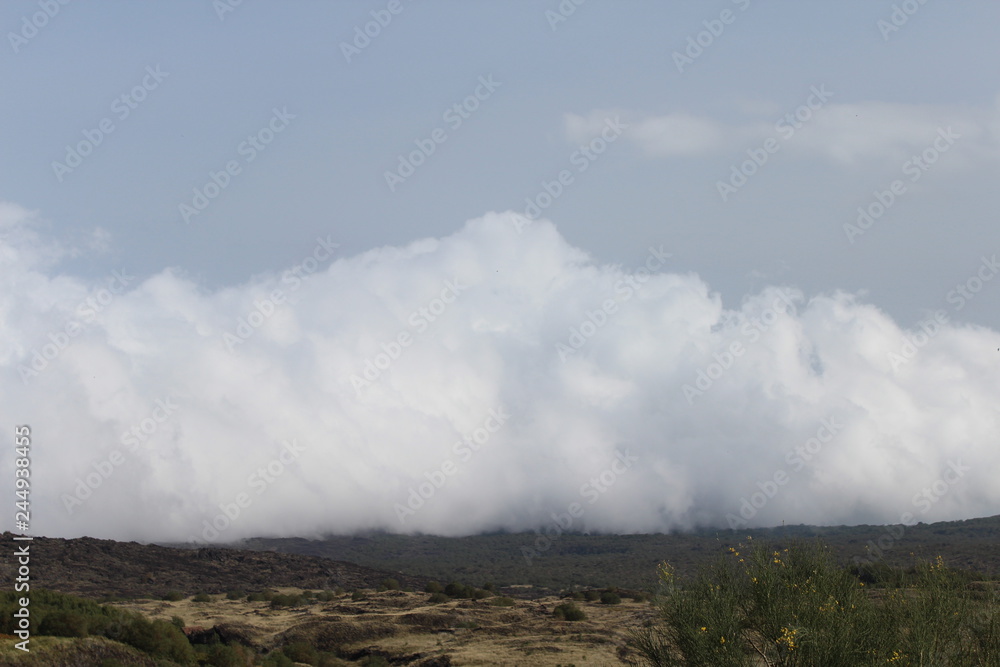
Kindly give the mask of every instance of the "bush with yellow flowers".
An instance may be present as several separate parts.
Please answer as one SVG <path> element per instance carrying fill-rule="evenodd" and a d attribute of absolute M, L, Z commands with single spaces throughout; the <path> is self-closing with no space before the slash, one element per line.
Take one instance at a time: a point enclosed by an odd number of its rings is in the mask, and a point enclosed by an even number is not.
<path fill-rule="evenodd" d="M 669 564 L 659 566 L 661 592 L 657 602 L 663 623 L 631 631 L 631 645 L 638 657 L 633 665 L 775 666 L 960 665 L 1000 665 L 1000 598 L 995 587 L 977 591 L 970 588 L 969 577 L 946 567 L 942 559 L 918 564 L 909 570 L 889 572 L 883 563 L 876 569 L 884 575 L 866 585 L 862 571 L 838 565 L 828 549 L 816 541 L 794 542 L 784 549 L 755 541 L 729 548 L 727 555 L 692 579 L 681 582 Z"/>

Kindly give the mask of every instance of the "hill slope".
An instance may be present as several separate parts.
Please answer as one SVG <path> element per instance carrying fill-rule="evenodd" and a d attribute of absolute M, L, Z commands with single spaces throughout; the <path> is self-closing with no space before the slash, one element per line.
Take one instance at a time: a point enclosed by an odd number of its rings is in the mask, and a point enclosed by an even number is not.
<path fill-rule="evenodd" d="M 736 531 L 718 530 L 689 533 L 639 535 L 594 535 L 564 534 L 547 541 L 532 533 L 483 535 L 457 538 L 379 534 L 363 536 L 328 536 L 318 540 L 259 538 L 239 542 L 239 547 L 334 558 L 382 569 L 432 577 L 443 582 L 455 579 L 478 586 L 487 581 L 501 585 L 530 584 L 546 592 L 576 586 L 648 589 L 655 584 L 655 566 L 666 559 L 682 574 L 689 574 L 748 536 L 771 539 L 778 543 L 795 538 L 820 538 L 831 547 L 837 557 L 846 563 L 866 556 L 870 547 L 881 550 L 887 563 L 897 566 L 911 566 L 915 558 L 931 560 L 940 554 L 950 566 L 1000 576 L 1000 516 L 972 520 L 888 527 L 884 526 L 823 527 L 801 526 Z"/>
<path fill-rule="evenodd" d="M 130 598 L 146 595 L 161 596 L 172 590 L 190 595 L 198 592 L 219 593 L 235 589 L 254 591 L 286 586 L 308 589 L 332 589 L 339 586 L 347 590 L 377 587 L 382 580 L 393 576 L 402 586 L 422 589 L 426 584 L 426 578 L 387 572 L 343 562 L 312 556 L 219 548 L 184 549 L 84 537 L 71 539 L 37 537 L 32 541 L 17 544 L 30 544 L 32 586 L 92 597 L 112 596 Z M 5 579 L 13 580 L 17 566 L 13 548 L 6 548 L 0 556 L 0 572 Z M 13 544 L 11 532 L 3 533 L 5 544 Z"/>

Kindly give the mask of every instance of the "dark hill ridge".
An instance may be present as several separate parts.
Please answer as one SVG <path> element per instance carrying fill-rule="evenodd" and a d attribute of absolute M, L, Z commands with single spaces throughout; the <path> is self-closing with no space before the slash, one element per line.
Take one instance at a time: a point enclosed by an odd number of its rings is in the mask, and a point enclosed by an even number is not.
<path fill-rule="evenodd" d="M 908 567 L 918 558 L 931 561 L 940 554 L 950 566 L 1000 577 L 1000 516 L 966 520 L 913 525 L 908 527 L 870 525 L 821 527 L 800 525 L 748 530 L 713 529 L 683 533 L 630 535 L 562 534 L 546 544 L 534 533 L 494 534 L 455 538 L 420 535 L 371 534 L 362 536 L 328 536 L 322 539 L 284 538 L 258 538 L 242 541 L 238 547 L 335 558 L 377 568 L 423 575 L 445 582 L 454 579 L 478 586 L 487 581 L 500 585 L 531 584 L 541 593 L 577 586 L 595 587 L 616 586 L 643 590 L 655 586 L 656 565 L 666 559 L 682 574 L 691 574 L 749 536 L 767 539 L 779 544 L 786 540 L 819 538 L 829 546 L 837 558 L 846 565 L 866 556 L 866 546 L 875 545 L 889 565 Z"/>
<path fill-rule="evenodd" d="M 527 560 L 524 550 L 540 546 L 535 533 L 481 535 L 458 538 L 380 534 L 357 536 L 331 536 L 316 540 L 300 538 L 255 538 L 235 544 L 206 548 L 152 545 L 88 538 L 65 539 L 37 537 L 31 543 L 32 585 L 92 597 L 112 595 L 129 598 L 176 591 L 189 595 L 200 592 L 220 593 L 235 589 L 254 591 L 288 586 L 309 589 L 345 589 L 376 588 L 385 578 L 394 577 L 403 587 L 421 591 L 430 580 L 455 581 L 480 586 L 489 581 L 503 587 L 507 595 L 532 596 L 573 587 L 647 589 L 655 587 L 656 565 L 664 559 L 688 575 L 749 536 L 778 543 L 797 538 L 820 538 L 844 564 L 866 555 L 866 546 L 881 542 L 886 562 L 898 566 L 910 566 L 916 557 L 931 560 L 940 554 L 950 566 L 1000 577 L 1000 516 L 909 526 L 900 534 L 901 527 L 872 526 L 834 527 L 795 526 L 737 531 L 719 530 L 647 535 L 559 535 Z M 0 574 L 12 582 L 16 568 L 12 533 L 3 533 L 7 546 L 0 555 Z"/>
<path fill-rule="evenodd" d="M 240 589 L 250 592 L 286 586 L 307 589 L 332 589 L 339 586 L 346 590 L 377 587 L 385 578 L 394 577 L 402 586 L 422 590 L 429 579 L 382 571 L 319 557 L 214 547 L 194 549 L 185 549 L 85 537 L 72 539 L 36 537 L 32 542 L 13 542 L 11 532 L 3 533 L 5 547 L 0 558 L 0 570 L 5 581 L 13 581 L 17 567 L 14 545 L 30 544 L 32 586 L 90 597 L 114 596 L 132 598 L 144 595 L 161 596 L 172 590 L 189 595 L 200 592 L 217 593 Z"/>

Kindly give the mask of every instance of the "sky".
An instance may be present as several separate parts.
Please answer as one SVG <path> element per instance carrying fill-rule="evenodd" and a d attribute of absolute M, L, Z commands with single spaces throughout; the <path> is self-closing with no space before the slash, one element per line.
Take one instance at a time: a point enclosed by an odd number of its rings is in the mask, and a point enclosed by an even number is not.
<path fill-rule="evenodd" d="M 181 0 L 158 3 L 16 0 L 0 5 L 0 128 L 0 422 L 30 428 L 32 533 L 169 541 L 380 531 L 460 535 L 495 530 L 638 532 L 801 523 L 902 523 L 1000 514 L 998 423 L 1000 244 L 993 193 L 1000 164 L 1000 92 L 994 84 L 996 3 L 886 2 L 534 2 Z M 9 456 L 0 469 L 13 488 L 18 464 Z"/>

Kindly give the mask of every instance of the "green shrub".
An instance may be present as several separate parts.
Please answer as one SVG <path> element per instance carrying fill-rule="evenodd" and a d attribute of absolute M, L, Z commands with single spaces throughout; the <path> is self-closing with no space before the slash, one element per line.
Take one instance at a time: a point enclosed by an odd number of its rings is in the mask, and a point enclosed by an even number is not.
<path fill-rule="evenodd" d="M 731 554 L 683 584 L 665 563 L 659 571 L 663 594 L 658 602 L 664 625 L 632 630 L 630 644 L 648 665 L 754 665 L 763 663 L 777 665 L 882 665 L 886 664 L 957 665 L 991 664 L 1000 651 L 1000 600 L 996 591 L 990 600 L 977 600 L 967 592 L 967 577 L 945 567 L 943 561 L 920 563 L 904 576 L 881 565 L 865 570 L 838 566 L 829 551 L 818 542 L 795 542 L 782 549 L 757 542 L 729 550 Z M 873 596 L 860 576 L 877 578 L 881 583 L 900 582 L 901 588 L 886 587 Z"/>
<path fill-rule="evenodd" d="M 243 667 L 248 664 L 248 660 L 252 658 L 246 650 L 237 645 L 232 645 L 218 644 L 211 647 L 208 651 L 204 664 L 211 665 L 215 667 Z"/>
<path fill-rule="evenodd" d="M 468 586 L 455 582 L 451 582 L 445 586 L 444 593 L 450 597 L 455 598 L 470 598 L 472 594 L 472 590 Z"/>
<path fill-rule="evenodd" d="M 271 596 L 270 603 L 271 608 L 289 607 L 301 605 L 304 602 L 301 596 L 297 594 L 278 594 Z"/>
<path fill-rule="evenodd" d="M 294 662 L 304 663 L 312 665 L 316 663 L 318 659 L 318 651 L 306 642 L 299 641 L 288 644 L 281 651 Z"/>
<path fill-rule="evenodd" d="M 425 592 L 430 593 L 438 593 L 443 592 L 443 588 L 441 584 L 435 581 L 430 581 L 425 587 Z"/>
<path fill-rule="evenodd" d="M 225 597 L 229 600 L 238 600 L 243 598 L 246 596 L 246 592 L 241 589 L 235 589 L 227 592 Z"/>
<path fill-rule="evenodd" d="M 360 590 L 356 590 L 352 592 L 351 597 L 352 601 L 359 601 L 367 599 L 367 596 L 364 591 Z"/>
<path fill-rule="evenodd" d="M 171 617 L 171 623 L 177 628 L 182 631 L 186 625 L 184 619 L 175 615 Z"/>
<path fill-rule="evenodd" d="M 381 584 L 382 587 L 387 590 L 399 590 L 400 586 L 399 582 L 394 578 L 387 578 L 382 581 Z"/>
<path fill-rule="evenodd" d="M 553 615 L 560 620 L 573 621 L 578 621 L 587 619 L 585 613 L 572 602 L 563 603 L 555 607 L 553 611 Z"/>
<path fill-rule="evenodd" d="M 185 596 L 181 592 L 177 591 L 170 591 L 163 595 L 163 600 L 170 601 L 179 601 L 185 599 Z"/>
<path fill-rule="evenodd" d="M 588 590 L 584 592 L 584 597 L 586 601 L 591 602 L 595 602 L 600 600 L 600 592 L 596 590 Z"/>
<path fill-rule="evenodd" d="M 38 632 L 42 635 L 46 635 L 66 637 L 85 637 L 88 633 L 88 623 L 85 616 L 77 612 L 55 611 L 44 616 L 39 626 Z"/>
<path fill-rule="evenodd" d="M 212 597 L 205 593 L 199 593 L 192 597 L 192 602 L 199 603 L 203 603 L 212 602 Z"/>
<path fill-rule="evenodd" d="M 429 595 L 428 602 L 432 604 L 438 604 L 448 602 L 451 598 L 447 595 L 442 592 L 436 592 Z"/>
<path fill-rule="evenodd" d="M 119 640 L 153 656 L 164 658 L 183 664 L 194 661 L 195 653 L 183 632 L 170 622 L 163 620 L 157 620 L 151 621 L 140 615 L 136 614 L 123 626 L 119 637 L 110 637 Z"/>
<path fill-rule="evenodd" d="M 100 605 L 94 601 L 42 589 L 31 591 L 31 613 L 38 625 L 38 634 L 55 634 L 80 637 L 90 635 L 101 636 L 128 644 L 154 657 L 170 660 L 182 664 L 188 664 L 194 661 L 194 651 L 181 631 L 173 622 L 162 620 L 150 621 L 138 613 Z M 13 615 L 19 594 L 12 591 L 0 593 L 0 631 L 9 634 L 13 633 Z"/>
<path fill-rule="evenodd" d="M 487 603 L 494 606 L 503 607 L 511 607 L 515 605 L 515 602 L 512 598 L 503 596 L 494 597 L 487 600 Z"/>
<path fill-rule="evenodd" d="M 603 604 L 612 605 L 616 605 L 621 603 L 621 599 L 619 595 L 615 592 L 609 590 L 602 593 L 600 597 L 600 602 Z"/>
<path fill-rule="evenodd" d="M 294 662 L 282 652 L 277 651 L 273 651 L 264 659 L 262 664 L 268 667 L 294 667 Z"/>

